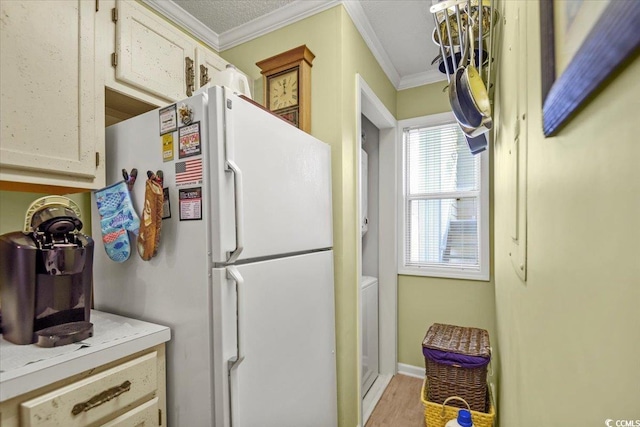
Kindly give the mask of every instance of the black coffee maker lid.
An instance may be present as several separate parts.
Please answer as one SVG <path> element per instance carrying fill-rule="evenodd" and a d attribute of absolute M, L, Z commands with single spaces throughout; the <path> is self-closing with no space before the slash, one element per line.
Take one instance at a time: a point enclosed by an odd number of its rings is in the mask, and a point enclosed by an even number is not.
<path fill-rule="evenodd" d="M 81 230 L 83 225 L 80 219 L 78 219 L 73 211 L 68 208 L 60 206 L 49 206 L 35 213 L 32 218 L 31 224 L 34 231 L 56 235 L 61 234 L 65 234 Z"/>
<path fill-rule="evenodd" d="M 62 196 L 46 196 L 33 201 L 26 212 L 25 221 L 24 232 L 28 233 L 37 232 L 42 232 L 50 234 L 63 234 L 81 230 L 83 226 L 81 219 L 81 213 L 77 204 L 69 198 Z"/>

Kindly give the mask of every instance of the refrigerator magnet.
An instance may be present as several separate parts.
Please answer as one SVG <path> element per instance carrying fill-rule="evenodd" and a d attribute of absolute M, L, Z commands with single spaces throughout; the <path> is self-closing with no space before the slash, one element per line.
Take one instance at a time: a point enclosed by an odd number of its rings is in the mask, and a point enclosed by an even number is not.
<path fill-rule="evenodd" d="M 170 200 L 169 197 L 169 190 L 167 187 L 163 188 L 163 200 L 162 217 L 163 221 L 165 219 L 171 218 Z"/>
<path fill-rule="evenodd" d="M 179 136 L 179 158 L 184 158 L 194 156 L 201 154 L 200 127 L 200 122 L 196 122 L 189 125 L 180 127 L 178 132 Z"/>
<path fill-rule="evenodd" d="M 181 121 L 183 125 L 187 125 L 192 123 L 193 116 L 193 112 L 191 108 L 187 105 L 183 103 L 178 110 L 179 116 Z"/>
<path fill-rule="evenodd" d="M 177 161 L 175 164 L 175 183 L 177 187 L 192 186 L 202 184 L 203 169 L 202 164 L 202 157 L 181 161 Z"/>
<path fill-rule="evenodd" d="M 183 189 L 179 189 L 179 221 L 194 220 L 202 220 L 202 187 L 193 187 L 195 188 Z"/>
<path fill-rule="evenodd" d="M 159 110 L 160 135 L 175 131 L 177 128 L 177 120 L 176 105 L 172 104 Z"/>
<path fill-rule="evenodd" d="M 162 135 L 162 152 L 163 162 L 173 161 L 174 157 L 173 134 L 174 133 L 169 133 Z"/>

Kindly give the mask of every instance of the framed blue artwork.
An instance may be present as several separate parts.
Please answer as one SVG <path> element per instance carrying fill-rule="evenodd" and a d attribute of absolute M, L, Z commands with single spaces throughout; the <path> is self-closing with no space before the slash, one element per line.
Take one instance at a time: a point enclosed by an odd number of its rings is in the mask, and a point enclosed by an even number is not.
<path fill-rule="evenodd" d="M 579 0 L 566 0 L 561 2 L 552 0 L 540 0 L 541 50 L 543 117 L 543 133 L 548 137 L 557 134 L 566 123 L 579 112 L 582 106 L 595 96 L 618 71 L 636 59 L 640 50 L 640 0 L 613 0 L 596 2 Z M 580 15 L 598 17 L 586 27 L 583 22 L 578 22 Z M 572 43 L 576 50 L 569 55 L 559 51 Z M 567 37 L 563 32 L 561 44 L 555 31 L 566 28 Z M 583 9 L 597 7 L 601 8 L 597 14 Z M 561 64 L 563 56 L 571 59 Z M 582 32 L 577 37 L 570 33 Z"/>

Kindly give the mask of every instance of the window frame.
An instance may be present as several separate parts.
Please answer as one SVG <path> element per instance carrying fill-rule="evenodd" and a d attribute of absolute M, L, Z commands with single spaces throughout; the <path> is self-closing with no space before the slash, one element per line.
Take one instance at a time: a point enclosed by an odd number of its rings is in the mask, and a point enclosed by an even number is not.
<path fill-rule="evenodd" d="M 488 149 L 476 156 L 480 156 L 480 189 L 479 202 L 480 206 L 478 223 L 480 228 L 478 245 L 479 267 L 470 268 L 462 266 L 457 267 L 407 266 L 405 262 L 406 244 L 405 240 L 406 232 L 406 217 L 405 168 L 406 153 L 405 149 L 404 132 L 405 128 L 432 127 L 457 123 L 455 117 L 452 112 L 442 113 L 402 120 L 398 121 L 397 168 L 398 173 L 397 188 L 398 225 L 397 229 L 398 241 L 398 274 L 406 275 L 486 281 L 490 281 L 490 265 L 489 180 L 489 153 Z"/>

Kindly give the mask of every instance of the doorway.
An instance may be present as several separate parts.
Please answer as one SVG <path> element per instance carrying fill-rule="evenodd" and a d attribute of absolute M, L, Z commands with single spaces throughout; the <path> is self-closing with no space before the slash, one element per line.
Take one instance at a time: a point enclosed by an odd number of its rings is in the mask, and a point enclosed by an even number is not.
<path fill-rule="evenodd" d="M 397 302 L 396 197 L 396 182 L 395 165 L 397 129 L 396 120 L 360 75 L 356 75 L 356 94 L 357 134 L 362 135 L 363 128 L 377 135 L 377 142 L 366 143 L 367 136 L 365 131 L 365 149 L 369 149 L 366 167 L 368 180 L 360 179 L 363 175 L 363 151 L 358 146 L 357 155 L 357 163 L 358 213 L 362 224 L 363 212 L 367 210 L 368 222 L 368 231 L 359 239 L 358 250 L 358 260 L 361 267 L 358 294 L 359 307 L 363 306 L 363 299 L 367 298 L 377 302 L 377 308 L 373 317 L 377 317 L 378 337 L 377 351 L 378 369 L 371 375 L 375 377 L 369 387 L 362 386 L 366 375 L 363 362 L 364 355 L 363 328 L 366 319 L 362 318 L 364 310 L 360 308 L 359 331 L 359 370 L 362 426 L 366 422 L 392 377 L 397 371 Z M 370 292 L 363 292 L 363 276 L 377 278 L 377 297 L 372 297 Z M 366 210 L 363 201 L 365 185 L 367 198 Z M 369 190 L 370 184 L 374 184 L 374 194 Z M 371 355 L 367 353 L 367 366 Z M 376 321 L 369 319 L 368 325 Z"/>
<path fill-rule="evenodd" d="M 379 171 L 379 129 L 362 113 L 361 120 L 360 207 L 361 245 L 361 273 L 360 285 L 361 295 L 360 314 L 362 358 L 361 363 L 361 396 L 365 397 L 379 374 L 379 317 L 378 313 L 379 289 L 379 243 L 378 239 L 379 229 L 378 201 Z"/>

